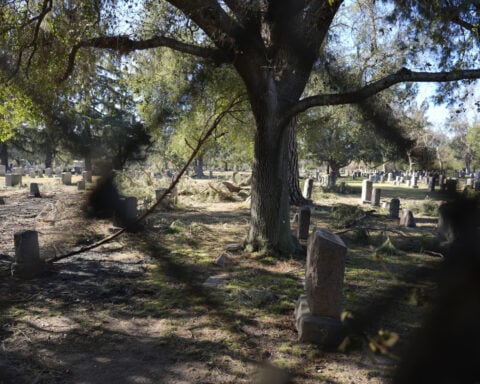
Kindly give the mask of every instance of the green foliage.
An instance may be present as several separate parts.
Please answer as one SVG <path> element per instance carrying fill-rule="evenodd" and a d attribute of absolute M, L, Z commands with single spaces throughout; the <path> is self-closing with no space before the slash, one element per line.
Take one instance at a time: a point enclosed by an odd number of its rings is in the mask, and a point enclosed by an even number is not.
<path fill-rule="evenodd" d="M 366 213 L 359 207 L 355 205 L 341 204 L 337 204 L 331 207 L 330 217 L 333 222 L 333 226 L 336 228 L 348 228 L 352 226 L 358 222 Z"/>

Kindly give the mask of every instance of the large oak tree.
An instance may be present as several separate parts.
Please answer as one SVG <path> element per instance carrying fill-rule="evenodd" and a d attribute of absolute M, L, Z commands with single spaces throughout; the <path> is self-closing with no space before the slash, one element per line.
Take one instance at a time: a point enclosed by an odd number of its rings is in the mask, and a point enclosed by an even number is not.
<path fill-rule="evenodd" d="M 126 17 L 115 17 L 137 6 L 134 1 L 94 0 L 90 2 L 74 1 L 57 3 L 52 0 L 34 2 L 20 2 L 22 7 L 7 3 L 4 7 L 10 7 L 9 12 L 0 13 L 5 18 L 15 14 L 22 16 L 20 21 L 2 20 L 3 37 L 16 40 L 16 54 L 15 69 L 27 67 L 35 61 L 35 53 L 41 43 L 49 42 L 52 36 L 63 41 L 67 55 L 65 77 L 78 68 L 83 54 L 89 49 L 111 49 L 125 54 L 133 51 L 165 47 L 221 64 L 232 65 L 244 84 L 256 125 L 252 188 L 251 222 L 248 241 L 254 248 L 264 247 L 283 252 L 292 252 L 294 248 L 289 225 L 288 156 L 288 128 L 292 118 L 311 107 L 356 103 L 398 83 L 422 81 L 448 82 L 480 78 L 480 69 L 470 68 L 451 49 L 458 47 L 470 55 L 477 50 L 479 11 L 477 2 L 456 0 L 445 1 L 411 0 L 377 2 L 379 7 L 396 5 L 395 16 L 384 20 L 392 22 L 392 28 L 404 28 L 406 21 L 413 20 L 402 42 L 412 53 L 407 62 L 403 56 L 398 61 L 413 66 L 397 68 L 390 74 L 377 74 L 372 67 L 367 83 L 359 83 L 357 88 L 303 97 L 313 67 L 320 64 L 322 48 L 325 44 L 333 21 L 344 0 L 150 0 L 138 5 L 136 10 L 146 14 Z M 417 55 L 427 41 L 437 51 L 445 47 L 443 59 L 433 66 L 437 72 L 415 71 L 423 67 L 412 60 L 434 60 L 433 56 L 427 58 Z M 65 36 L 55 36 L 56 27 L 55 18 L 61 18 L 63 25 L 69 20 Z M 125 32 L 128 22 L 136 23 L 140 26 Z M 43 24 L 49 26 L 48 33 L 41 34 Z M 423 36 L 417 42 L 415 36 Z M 461 41 L 458 32 L 463 34 Z"/>

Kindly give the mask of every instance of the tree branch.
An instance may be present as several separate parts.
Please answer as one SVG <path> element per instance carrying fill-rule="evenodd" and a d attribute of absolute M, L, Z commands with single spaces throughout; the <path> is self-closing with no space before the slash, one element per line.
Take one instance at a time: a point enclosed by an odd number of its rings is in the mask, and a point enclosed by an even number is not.
<path fill-rule="evenodd" d="M 60 81 L 66 80 L 70 75 L 74 69 L 76 56 L 80 48 L 93 48 L 114 50 L 124 54 L 139 50 L 144 50 L 162 47 L 170 48 L 177 51 L 212 60 L 217 63 L 223 63 L 231 61 L 232 58 L 224 51 L 214 48 L 197 46 L 179 41 L 175 39 L 162 36 L 155 36 L 149 39 L 141 40 L 133 40 L 128 36 L 123 35 L 119 36 L 103 36 L 81 41 L 74 46 L 69 55 L 67 69 L 60 79 Z"/>
<path fill-rule="evenodd" d="M 357 103 L 370 97 L 396 84 L 404 82 L 450 82 L 462 80 L 474 80 L 480 78 L 480 69 L 454 71 L 446 72 L 417 72 L 411 71 L 405 68 L 403 68 L 396 72 L 356 90 L 349 92 L 333 94 L 322 94 L 309 97 L 302 99 L 289 110 L 284 119 L 288 120 L 293 116 L 305 111 L 310 108 L 318 106 L 339 105 Z"/>
<path fill-rule="evenodd" d="M 89 251 L 113 240 L 118 237 L 131 228 L 135 227 L 147 217 L 154 212 L 156 208 L 163 200 L 173 190 L 180 180 L 205 143 L 215 131 L 222 120 L 229 112 L 233 107 L 241 102 L 243 96 L 238 96 L 233 99 L 221 113 L 219 113 L 207 130 L 198 140 L 196 145 L 187 161 L 167 188 L 163 192 L 152 206 L 132 223 L 121 229 L 115 233 L 95 243 L 81 248 L 63 255 L 56 256 L 46 261 L 51 263 L 76 255 Z"/>

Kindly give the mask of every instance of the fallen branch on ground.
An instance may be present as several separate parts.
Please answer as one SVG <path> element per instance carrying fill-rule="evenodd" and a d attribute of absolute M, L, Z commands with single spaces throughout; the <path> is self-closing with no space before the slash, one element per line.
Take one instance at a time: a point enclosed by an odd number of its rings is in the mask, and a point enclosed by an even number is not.
<path fill-rule="evenodd" d="M 170 184 L 163 192 L 152 206 L 132 223 L 121 229 L 110 236 L 90 245 L 68 253 L 51 258 L 46 262 L 51 263 L 92 250 L 113 240 L 128 230 L 135 227 L 140 223 L 148 216 L 154 212 L 156 208 L 163 200 L 175 187 L 200 150 L 210 137 L 226 115 L 230 113 L 231 109 L 242 101 L 242 96 L 236 96 L 227 106 L 214 120 L 206 132 L 197 140 L 197 144 L 192 152 L 192 153 L 187 161 Z"/>

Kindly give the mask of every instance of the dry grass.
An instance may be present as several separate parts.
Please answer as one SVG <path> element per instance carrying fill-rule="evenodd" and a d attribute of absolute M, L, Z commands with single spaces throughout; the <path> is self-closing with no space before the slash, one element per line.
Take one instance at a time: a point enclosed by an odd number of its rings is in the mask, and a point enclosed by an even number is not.
<path fill-rule="evenodd" d="M 249 218 L 248 205 L 241 201 L 212 201 L 202 196 L 211 180 L 183 181 L 179 188 L 178 204 L 173 209 L 160 211 L 148 218 L 143 231 L 125 236 L 102 248 L 58 264 L 53 274 L 31 282 L 4 279 L 1 294 L 12 299 L 3 305 L 1 318 L 3 350 L 0 355 L 0 366 L 22 367 L 16 378 L 36 377 L 42 383 L 85 382 L 167 382 L 244 383 L 259 382 L 262 375 L 287 374 L 294 383 L 386 383 L 396 362 L 373 347 L 372 340 L 385 345 L 389 354 L 397 354 L 428 308 L 428 299 L 432 286 L 428 279 L 420 281 L 413 278 L 418 270 L 436 267 L 437 260 L 424 255 L 422 250 L 433 235 L 435 222 L 431 217 L 420 217 L 420 227 L 414 230 L 400 230 L 379 208 L 362 221 L 363 232 L 351 231 L 342 235 L 349 248 L 345 284 L 345 314 L 362 326 L 363 337 L 353 333 L 342 352 L 324 352 L 311 345 L 297 343 L 292 314 L 295 301 L 302 291 L 305 259 L 296 257 L 272 258 L 267 255 L 225 251 L 225 245 L 243 241 L 248 230 Z M 6 255 L 13 255 L 12 236 L 15 229 L 28 226 L 39 230 L 42 248 L 68 249 L 106 235 L 110 224 L 105 221 L 96 222 L 81 218 L 78 203 L 81 194 L 74 188 L 52 184 L 49 197 L 37 200 L 31 210 L 32 219 L 18 218 L 8 223 L 10 233 L 1 235 Z M 312 224 L 337 231 L 330 215 L 331 207 L 336 204 L 358 204 L 359 196 L 317 192 L 314 196 L 319 205 L 312 215 Z M 144 197 L 140 207 L 161 183 L 149 185 L 140 181 L 124 188 L 127 193 Z M 424 201 L 425 190 L 390 189 L 383 186 L 386 198 L 406 192 L 411 203 Z M 22 205 L 29 201 L 24 190 L 1 190 L 8 204 Z M 221 274 L 223 282 L 215 288 L 202 285 L 208 277 Z M 229 259 L 223 268 L 212 263 L 222 253 L 226 253 Z M 41 213 L 55 208 L 54 223 L 43 220 Z"/>

